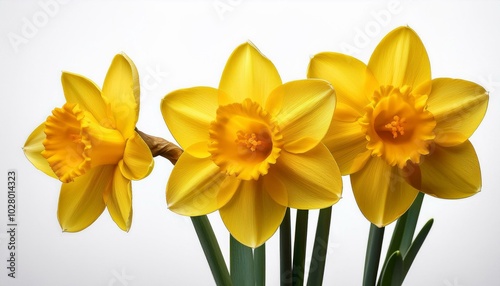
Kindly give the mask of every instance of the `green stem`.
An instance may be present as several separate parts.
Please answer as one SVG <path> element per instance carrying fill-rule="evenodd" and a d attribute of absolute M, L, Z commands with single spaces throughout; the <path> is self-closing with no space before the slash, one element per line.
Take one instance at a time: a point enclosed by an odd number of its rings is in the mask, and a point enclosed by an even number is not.
<path fill-rule="evenodd" d="M 380 228 L 373 224 L 371 224 L 370 227 L 369 235 L 366 254 L 365 263 L 363 282 L 363 286 L 372 286 L 376 285 L 378 269 L 379 265 L 382 245 L 385 227 Z"/>
<path fill-rule="evenodd" d="M 214 279 L 217 285 L 222 286 L 232 285 L 230 276 L 228 270 L 218 243 L 210 223 L 206 215 L 201 216 L 191 217 L 192 222 L 210 268 Z"/>
<path fill-rule="evenodd" d="M 290 214 L 290 210 L 291 209 L 287 208 L 284 218 L 280 226 L 280 286 L 292 286 L 292 274 L 291 263 L 292 265 L 291 256 L 291 231 Z"/>
<path fill-rule="evenodd" d="M 402 239 L 404 234 L 408 218 L 408 212 L 404 214 L 398 219 L 392 235 L 392 236 L 386 255 L 384 263 L 382 268 L 385 268 L 390 258 L 396 251 L 400 251 Z"/>
<path fill-rule="evenodd" d="M 431 229 L 433 224 L 433 219 L 430 219 L 423 227 L 416 237 L 412 244 L 408 250 L 404 258 L 404 267 L 403 271 L 402 280 L 403 281 L 407 274 L 417 254 L 425 240 Z"/>
<path fill-rule="evenodd" d="M 255 285 L 258 286 L 265 286 L 265 272 L 266 262 L 266 249 L 265 244 L 264 244 L 259 247 L 255 249 L 254 250 L 254 261 L 255 281 Z"/>
<path fill-rule="evenodd" d="M 308 218 L 309 210 L 297 210 L 296 220 L 295 237 L 294 243 L 293 262 L 293 267 L 292 284 L 295 286 L 302 286 L 304 283 L 304 276 L 305 260 L 306 252 L 307 236 L 308 222 Z"/>
<path fill-rule="evenodd" d="M 316 232 L 311 259 L 307 284 L 309 286 L 318 286 L 322 285 L 323 281 L 327 253 L 331 219 L 332 207 L 321 209 L 319 214 Z"/>
<path fill-rule="evenodd" d="M 399 251 L 404 258 L 411 244 L 414 235 L 419 214 L 423 200 L 424 194 L 420 192 L 417 196 L 410 208 L 398 219 L 392 235 L 391 241 L 389 245 L 384 263 L 383 268 L 387 265 L 389 259 L 393 254 L 394 252 Z"/>
<path fill-rule="evenodd" d="M 230 267 L 231 277 L 233 285 L 238 286 L 255 286 L 253 253 L 252 249 L 244 245 L 239 242 L 232 236 L 230 238 Z"/>
<path fill-rule="evenodd" d="M 399 249 L 403 256 L 405 256 L 412 243 L 420 211 L 424 196 L 424 193 L 420 192 L 417 196 L 412 205 L 406 213 L 407 215 L 407 219 L 404 228 L 404 233 L 402 238 L 400 247 Z"/>

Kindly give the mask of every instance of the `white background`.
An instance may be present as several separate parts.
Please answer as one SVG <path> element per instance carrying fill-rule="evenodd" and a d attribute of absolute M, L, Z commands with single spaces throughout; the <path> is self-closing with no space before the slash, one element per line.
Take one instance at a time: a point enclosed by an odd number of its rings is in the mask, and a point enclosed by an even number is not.
<path fill-rule="evenodd" d="M 153 135 L 171 138 L 161 116 L 159 104 L 165 94 L 176 89 L 201 85 L 217 87 L 222 70 L 231 51 L 249 39 L 275 64 L 284 82 L 304 78 L 310 56 L 322 51 L 345 52 L 367 62 L 373 49 L 385 34 L 401 25 L 409 25 L 419 34 L 427 49 L 431 62 L 433 77 L 456 77 L 478 82 L 490 92 L 489 108 L 483 122 L 471 139 L 482 163 L 483 191 L 471 198 L 455 201 L 425 197 L 418 227 L 430 218 L 435 218 L 435 224 L 406 279 L 406 285 L 440 285 L 445 286 L 500 285 L 500 177 L 498 173 L 500 154 L 498 147 L 500 72 L 500 2 L 488 1 L 388 1 L 294 1 L 286 2 L 276 1 L 224 0 L 191 2 L 129 1 L 74 1 L 39 0 L 35 1 L 0 1 L 0 111 L 1 123 L 0 174 L 3 185 L 0 197 L 0 285 L 214 285 L 213 280 L 190 220 L 170 212 L 165 204 L 165 186 L 172 167 L 168 161 L 157 157 L 155 168 L 149 177 L 133 184 L 134 219 L 130 232 L 124 233 L 113 223 L 107 211 L 89 228 L 79 233 L 62 233 L 56 218 L 56 212 L 60 183 L 35 169 L 24 156 L 21 148 L 30 132 L 49 115 L 52 109 L 65 103 L 59 78 L 63 70 L 79 73 L 101 85 L 113 56 L 121 51 L 127 53 L 137 65 L 141 78 L 141 110 L 138 128 Z M 356 206 L 346 177 L 343 198 L 334 208 L 324 285 L 360 285 L 369 225 Z M 6 196 L 7 169 L 18 169 L 18 266 L 15 280 L 7 276 Z M 267 285 L 279 285 L 278 234 L 267 242 Z M 228 254 L 228 234 L 215 212 L 210 215 L 224 254 Z M 310 234 L 314 235 L 317 211 L 310 211 Z M 394 227 L 386 228 L 386 244 Z"/>

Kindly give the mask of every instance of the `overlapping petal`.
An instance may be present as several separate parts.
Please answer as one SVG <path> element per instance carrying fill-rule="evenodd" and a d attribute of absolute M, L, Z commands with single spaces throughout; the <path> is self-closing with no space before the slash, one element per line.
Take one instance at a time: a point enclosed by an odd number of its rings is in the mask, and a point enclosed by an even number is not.
<path fill-rule="evenodd" d="M 210 157 L 204 158 L 197 158 L 186 152 L 181 155 L 171 174 L 167 187 L 166 198 L 169 209 L 182 215 L 195 216 L 207 214 L 216 210 L 222 205 L 226 202 L 218 202 L 218 194 L 225 179 L 226 175 L 220 172 L 220 168 L 214 164 Z"/>
<path fill-rule="evenodd" d="M 147 176 L 153 170 L 154 162 L 151 151 L 148 146 L 140 136 L 140 135 L 135 132 L 134 135 L 127 140 L 124 153 L 123 158 L 119 163 L 119 168 L 121 172 L 127 179 L 132 180 L 139 180 Z"/>
<path fill-rule="evenodd" d="M 367 143 L 366 139 L 366 135 L 362 132 L 361 127 L 357 121 L 349 122 L 338 121 L 334 119 L 323 141 L 325 145 L 332 153 L 339 166 L 342 175 L 348 175 L 358 171 L 363 167 L 365 163 L 369 158 L 371 152 L 366 147 Z"/>
<path fill-rule="evenodd" d="M 109 112 L 110 111 L 102 97 L 100 88 L 92 81 L 80 75 L 67 72 L 63 72 L 61 79 L 65 97 L 68 103 L 76 103 L 84 110 L 90 112 L 99 123 L 103 126 L 109 127 L 115 124 L 114 120 Z"/>
<path fill-rule="evenodd" d="M 225 105 L 237 102 L 243 102 L 247 97 L 262 105 L 265 103 L 267 97 L 271 92 L 275 88 L 282 84 L 281 79 L 275 67 L 271 61 L 262 55 L 252 43 L 248 42 L 237 47 L 230 57 L 227 62 L 220 81 L 219 88 L 225 95 L 219 98 L 219 105 Z"/>
<path fill-rule="evenodd" d="M 335 120 L 351 122 L 355 121 L 364 113 L 363 109 L 369 103 L 374 90 L 380 86 L 371 72 L 364 63 L 353 57 L 338 53 L 326 52 L 315 55 L 311 60 L 309 65 L 307 74 L 308 78 L 318 78 L 325 79 L 333 85 L 337 96 L 337 103 L 334 116 Z"/>
<path fill-rule="evenodd" d="M 437 124 L 434 130 L 436 135 L 435 142 L 442 146 L 452 146 L 460 144 L 466 141 L 473 133 L 479 125 L 485 115 L 488 103 L 489 96 L 484 88 L 472 82 L 458 79 L 442 78 L 432 80 L 432 90 L 427 101 L 428 109 L 433 115 Z"/>
<path fill-rule="evenodd" d="M 170 93 L 161 101 L 161 110 L 164 120 L 173 136 L 180 145 L 185 150 L 192 145 L 201 142 L 207 142 L 209 138 L 208 131 L 210 123 L 215 120 L 216 112 L 218 105 L 218 90 L 210 87 L 193 87 L 195 88 L 181 89 Z"/>
<path fill-rule="evenodd" d="M 333 157 L 327 148 L 323 144 L 319 144 L 314 148 L 307 152 L 300 154 L 292 154 L 283 150 L 274 168 L 271 168 L 269 174 L 282 182 L 286 189 L 288 196 L 288 206 L 293 208 L 302 209 L 315 209 L 329 207 L 338 201 L 341 197 L 342 183 L 340 171 Z"/>
<path fill-rule="evenodd" d="M 262 177 L 263 183 L 263 189 L 267 191 L 270 197 L 277 203 L 284 206 L 289 206 L 288 190 L 287 190 L 286 186 L 274 172 L 271 172 Z"/>
<path fill-rule="evenodd" d="M 58 209 L 58 219 L 62 229 L 67 232 L 75 232 L 83 230 L 91 224 L 98 218 L 105 208 L 105 204 L 103 196 L 112 186 L 113 176 L 115 166 L 106 165 L 90 169 L 87 173 L 82 176 L 75 179 L 74 182 L 62 184 L 59 200 Z"/>
<path fill-rule="evenodd" d="M 302 153 L 312 149 L 319 143 L 325 135 L 329 127 L 332 118 L 336 100 L 333 88 L 328 82 L 321 80 L 311 80 L 301 80 L 285 83 L 274 90 L 269 97 L 265 106 L 265 110 L 276 116 L 275 119 L 278 123 L 284 139 L 284 149 L 293 153 Z"/>
<path fill-rule="evenodd" d="M 57 175 L 53 171 L 45 157 L 43 157 L 41 153 L 44 149 L 43 141 L 45 140 L 46 136 L 44 132 L 45 126 L 44 122 L 33 131 L 27 139 L 24 145 L 23 150 L 25 155 L 28 159 L 35 167 L 51 177 L 58 179 Z"/>
<path fill-rule="evenodd" d="M 445 148 L 437 145 L 431 154 L 427 156 L 420 166 L 421 174 L 421 191 L 440 198 L 454 199 L 470 197 L 480 191 L 482 185 L 480 167 L 477 155 L 471 143 L 468 140 L 459 145 Z"/>
<path fill-rule="evenodd" d="M 112 186 L 105 194 L 104 199 L 108 210 L 113 220 L 122 230 L 127 231 L 129 230 L 131 225 L 132 219 L 132 192 L 131 181 L 123 176 L 119 168 L 115 168 L 113 176 Z"/>
<path fill-rule="evenodd" d="M 134 64 L 128 57 L 123 54 L 119 54 L 114 57 L 105 79 L 102 90 L 102 95 L 105 100 L 109 100 L 110 106 L 116 123 L 116 127 L 122 134 L 126 138 L 132 136 L 134 131 L 135 125 L 138 119 L 139 109 L 139 84 L 138 73 Z"/>
<path fill-rule="evenodd" d="M 350 176 L 353 191 L 358 206 L 365 217 L 371 222 L 379 227 L 385 226 L 400 217 L 411 205 L 419 191 L 408 184 L 405 179 L 405 175 L 402 170 L 397 167 L 392 167 L 386 163 L 383 159 L 377 157 L 369 160 L 366 164 L 364 168 Z"/>
<path fill-rule="evenodd" d="M 387 85 L 391 85 L 395 87 L 402 87 L 406 85 L 414 88 L 426 82 L 431 80 L 431 75 L 430 62 L 425 47 L 417 34 L 410 27 L 400 27 L 387 34 L 381 41 L 373 52 L 368 65 L 369 69 L 371 70 L 381 86 Z"/>
<path fill-rule="evenodd" d="M 257 247 L 261 245 L 274 234 L 285 216 L 286 207 L 275 202 L 270 196 L 264 186 L 262 180 L 241 181 L 238 189 L 233 196 L 231 200 L 220 209 L 220 215 L 225 225 L 233 236 L 239 241 L 244 244 L 251 247 Z"/>

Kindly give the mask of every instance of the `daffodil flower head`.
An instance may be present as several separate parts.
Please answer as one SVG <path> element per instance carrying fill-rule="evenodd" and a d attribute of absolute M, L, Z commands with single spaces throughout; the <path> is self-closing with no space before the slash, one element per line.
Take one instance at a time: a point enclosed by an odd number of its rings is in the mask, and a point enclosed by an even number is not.
<path fill-rule="evenodd" d="M 161 104 L 162 114 L 169 129 L 177 141 L 185 151 L 178 160 L 170 176 L 166 191 L 167 203 L 171 210 L 182 215 L 197 216 L 219 210 L 222 219 L 231 234 L 243 244 L 253 247 L 263 244 L 276 230 L 283 219 L 287 207 L 302 209 L 323 208 L 330 206 L 340 199 L 342 183 L 339 169 L 332 155 L 321 141 L 329 127 L 336 103 L 335 91 L 327 81 L 315 79 L 294 81 L 283 84 L 275 66 L 250 43 L 246 43 L 236 48 L 230 57 L 223 72 L 218 89 L 207 87 L 197 87 L 178 90 L 166 95 Z"/>
<path fill-rule="evenodd" d="M 326 52 L 315 55 L 310 61 L 308 77 L 326 79 L 337 89 L 337 107 L 329 130 L 323 141 L 335 157 L 343 175 L 350 175 L 353 190 L 358 206 L 367 219 L 378 226 L 385 226 L 401 216 L 411 205 L 419 191 L 441 198 L 464 198 L 477 193 L 481 186 L 481 174 L 477 156 L 468 139 L 482 121 L 488 104 L 488 94 L 481 86 L 465 80 L 446 78 L 432 79 L 428 54 L 418 35 L 410 27 L 399 27 L 385 36 L 376 48 L 367 65 L 353 57 L 338 53 Z"/>
<path fill-rule="evenodd" d="M 71 103 L 65 103 L 62 108 L 57 108 L 53 110 L 52 115 L 48 117 L 45 123 L 45 130 L 46 138 L 43 143 L 45 148 L 41 153 L 45 158 L 56 175 L 63 183 L 67 183 L 71 182 L 76 178 L 82 175 L 91 168 L 103 165 L 116 165 L 123 159 L 126 142 L 120 131 L 100 125 L 91 113 L 81 109 L 79 104 Z"/>
<path fill-rule="evenodd" d="M 33 165 L 48 175 L 59 179 L 62 183 L 58 211 L 58 218 L 63 230 L 71 232 L 79 231 L 89 226 L 103 211 L 106 206 L 117 225 L 124 230 L 129 230 L 132 217 L 131 194 L 131 180 L 141 179 L 149 174 L 153 166 L 152 154 L 145 142 L 135 130 L 139 109 L 139 85 L 137 71 L 132 61 L 125 54 L 119 54 L 114 59 L 107 74 L 102 91 L 90 80 L 80 75 L 64 72 L 62 76 L 62 82 L 66 103 L 60 108 L 55 108 L 47 120 L 34 130 L 28 138 L 23 149 L 27 157 Z"/>

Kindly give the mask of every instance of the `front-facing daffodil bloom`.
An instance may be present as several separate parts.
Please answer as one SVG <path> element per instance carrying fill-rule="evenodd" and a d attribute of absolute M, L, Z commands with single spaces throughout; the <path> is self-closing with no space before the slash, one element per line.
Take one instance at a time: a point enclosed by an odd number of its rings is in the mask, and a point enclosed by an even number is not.
<path fill-rule="evenodd" d="M 488 94 L 481 86 L 465 80 L 446 78 L 431 79 L 430 62 L 424 46 L 417 34 L 409 27 L 400 27 L 389 33 L 377 46 L 367 65 L 352 57 L 343 54 L 326 52 L 315 55 L 310 62 L 308 77 L 326 79 L 335 87 L 337 95 L 337 107 L 332 123 L 324 141 L 335 157 L 343 175 L 350 174 L 353 191 L 359 208 L 367 219 L 377 226 L 385 226 L 401 216 L 411 205 L 419 191 L 440 198 L 464 198 L 477 193 L 481 186 L 481 177 L 478 159 L 474 149 L 468 139 L 483 119 L 488 103 Z"/>
<path fill-rule="evenodd" d="M 282 221 L 287 207 L 301 209 L 324 208 L 330 206 L 339 200 L 341 193 L 341 175 L 333 156 L 321 141 L 328 130 L 333 114 L 336 102 L 334 90 L 330 84 L 323 80 L 300 80 L 283 84 L 274 65 L 249 42 L 237 47 L 230 57 L 223 72 L 218 89 L 207 87 L 199 87 L 177 90 L 167 95 L 162 101 L 161 110 L 167 126 L 184 151 L 173 169 L 166 190 L 167 202 L 170 210 L 183 215 L 194 216 L 203 215 L 218 210 L 229 232 L 240 242 L 251 247 L 259 246 L 272 236 Z"/>
<path fill-rule="evenodd" d="M 55 108 L 45 122 L 33 131 L 25 143 L 24 152 L 33 165 L 45 173 L 62 181 L 58 209 L 58 218 L 63 231 L 74 232 L 84 229 L 94 222 L 107 207 L 112 218 L 121 229 L 128 231 L 132 221 L 132 205 L 131 180 L 142 179 L 150 173 L 154 163 L 151 152 L 144 141 L 135 130 L 139 109 L 139 86 L 138 75 L 135 65 L 127 56 L 120 54 L 113 59 L 104 82 L 102 91 L 90 80 L 77 74 L 62 72 L 62 82 L 66 103 L 60 108 Z"/>

